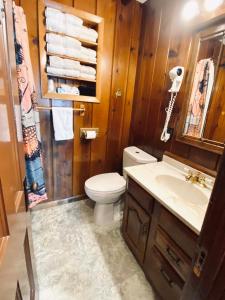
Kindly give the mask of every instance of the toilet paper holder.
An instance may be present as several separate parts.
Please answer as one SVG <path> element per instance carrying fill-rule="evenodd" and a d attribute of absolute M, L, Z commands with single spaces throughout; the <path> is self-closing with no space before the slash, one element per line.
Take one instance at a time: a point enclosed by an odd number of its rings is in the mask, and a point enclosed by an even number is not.
<path fill-rule="evenodd" d="M 87 139 L 87 135 L 88 131 L 95 131 L 96 133 L 96 137 L 98 136 L 99 132 L 99 128 L 80 128 L 80 138 L 83 139 Z"/>

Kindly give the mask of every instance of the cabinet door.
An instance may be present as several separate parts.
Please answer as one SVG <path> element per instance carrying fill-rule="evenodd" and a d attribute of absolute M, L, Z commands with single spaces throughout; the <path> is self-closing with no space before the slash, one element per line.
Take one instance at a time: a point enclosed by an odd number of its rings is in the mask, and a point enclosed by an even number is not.
<path fill-rule="evenodd" d="M 125 206 L 123 223 L 123 227 L 122 229 L 124 237 L 128 245 L 138 261 L 142 264 L 143 262 L 145 251 L 150 222 L 150 218 L 138 203 L 128 194 L 126 195 Z"/>

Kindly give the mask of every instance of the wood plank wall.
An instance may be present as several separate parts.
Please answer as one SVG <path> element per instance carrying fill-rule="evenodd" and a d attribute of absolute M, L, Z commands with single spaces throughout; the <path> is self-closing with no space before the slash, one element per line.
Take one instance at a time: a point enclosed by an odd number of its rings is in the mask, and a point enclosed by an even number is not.
<path fill-rule="evenodd" d="M 166 143 L 160 141 L 160 137 L 165 120 L 165 108 L 168 104 L 169 98 L 168 90 L 171 84 L 168 73 L 171 68 L 177 65 L 182 65 L 187 69 L 188 58 L 190 53 L 190 36 L 180 23 L 181 10 L 184 2 L 175 0 L 152 0 L 145 3 L 143 11 L 142 30 L 140 45 L 137 74 L 135 86 L 134 102 L 130 134 L 130 144 L 134 144 L 142 148 L 160 159 L 165 151 L 167 151 L 198 164 L 203 167 L 213 171 L 217 170 L 219 160 L 220 156 L 176 141 L 175 137 L 176 131 L 176 127 L 183 101 L 183 87 L 178 96 L 171 124 L 175 131 L 171 140 Z"/>
<path fill-rule="evenodd" d="M 117 171 L 121 164 L 122 152 L 122 148 L 127 145 L 128 141 L 132 102 L 134 89 L 139 42 L 140 25 L 141 17 L 141 7 L 136 0 L 132 0 L 126 5 L 119 0 L 56 0 L 58 2 L 78 8 L 98 15 L 103 17 L 105 22 L 102 87 L 102 98 L 100 104 L 85 104 L 86 110 L 85 117 L 75 116 L 74 121 L 74 127 L 75 137 L 73 141 L 59 142 L 55 142 L 52 125 L 51 113 L 47 111 L 40 112 L 41 131 L 42 135 L 44 165 L 49 201 L 61 199 L 85 193 L 83 187 L 86 179 L 91 176 L 107 171 Z M 38 34 L 37 11 L 37 0 L 16 0 L 17 4 L 23 7 L 27 18 L 31 55 L 37 88 L 40 96 L 40 74 L 38 56 Z M 100 128 L 100 133 L 97 139 L 91 142 L 84 143 L 80 141 L 79 132 L 80 127 L 96 127 Z M 55 101 L 40 99 L 40 104 L 47 106 L 66 106 L 70 107 L 79 104 L 68 101 Z M 122 91 L 122 96 L 119 100 L 115 98 L 115 92 L 119 87 Z"/>

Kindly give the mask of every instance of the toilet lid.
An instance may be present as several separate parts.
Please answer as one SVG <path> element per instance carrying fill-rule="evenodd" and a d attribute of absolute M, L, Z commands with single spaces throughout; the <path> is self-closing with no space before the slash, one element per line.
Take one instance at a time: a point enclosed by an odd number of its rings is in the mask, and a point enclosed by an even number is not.
<path fill-rule="evenodd" d="M 118 192 L 125 189 L 126 185 L 126 182 L 124 178 L 117 173 L 105 173 L 103 174 L 97 175 L 92 177 L 85 182 L 85 186 L 90 190 L 98 192 Z"/>

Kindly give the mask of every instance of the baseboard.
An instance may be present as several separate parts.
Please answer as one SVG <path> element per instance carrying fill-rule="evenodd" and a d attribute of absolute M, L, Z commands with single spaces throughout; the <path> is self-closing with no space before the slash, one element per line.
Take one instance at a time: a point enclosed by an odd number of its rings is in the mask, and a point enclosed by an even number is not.
<path fill-rule="evenodd" d="M 35 211 L 52 207 L 69 203 L 82 200 L 87 199 L 87 197 L 84 193 L 83 195 L 80 195 L 63 199 L 51 201 L 45 202 L 43 202 L 32 208 L 31 211 Z"/>

